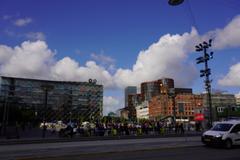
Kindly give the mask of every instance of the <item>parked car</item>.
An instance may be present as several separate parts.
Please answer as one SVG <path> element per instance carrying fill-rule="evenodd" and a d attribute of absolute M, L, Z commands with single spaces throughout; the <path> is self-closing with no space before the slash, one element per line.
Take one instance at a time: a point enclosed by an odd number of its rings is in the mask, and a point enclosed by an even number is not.
<path fill-rule="evenodd" d="M 238 120 L 228 120 L 230 121 L 216 122 L 214 125 L 211 129 L 203 133 L 202 138 L 202 142 L 207 145 L 210 145 L 223 146 L 229 149 L 232 148 L 233 145 L 240 145 L 240 121 Z"/>
<path fill-rule="evenodd" d="M 56 121 L 58 122 L 45 122 L 46 130 L 58 132 L 63 129 L 67 128 L 67 125 L 65 124 L 61 121 Z M 40 126 L 41 129 L 43 129 L 44 123 L 41 123 Z"/>

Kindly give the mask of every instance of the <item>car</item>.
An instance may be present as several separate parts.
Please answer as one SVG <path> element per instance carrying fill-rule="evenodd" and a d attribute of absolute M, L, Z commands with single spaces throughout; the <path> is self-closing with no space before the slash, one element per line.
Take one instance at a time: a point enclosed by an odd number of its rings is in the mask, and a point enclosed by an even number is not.
<path fill-rule="evenodd" d="M 45 122 L 46 130 L 59 132 L 61 130 L 67 128 L 67 125 L 65 124 L 61 121 L 56 121 L 58 122 Z M 40 125 L 40 128 L 43 129 L 44 123 L 43 121 Z"/>
<path fill-rule="evenodd" d="M 203 133 L 201 138 L 202 142 L 206 145 L 210 145 L 223 146 L 227 148 L 228 149 L 232 148 L 233 145 L 240 145 L 240 121 L 238 120 L 230 120 L 228 121 L 216 122 L 213 127 L 209 130 Z"/>

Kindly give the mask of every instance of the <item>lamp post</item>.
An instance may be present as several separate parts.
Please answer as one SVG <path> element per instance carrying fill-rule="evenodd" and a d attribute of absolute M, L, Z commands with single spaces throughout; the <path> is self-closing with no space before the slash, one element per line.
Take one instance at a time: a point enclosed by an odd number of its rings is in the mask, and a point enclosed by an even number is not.
<path fill-rule="evenodd" d="M 176 95 L 175 94 L 175 89 L 174 88 L 170 88 L 168 94 L 168 95 L 172 100 L 173 114 L 173 119 L 174 127 L 176 127 L 176 112 L 175 99 Z"/>
<path fill-rule="evenodd" d="M 184 0 L 169 0 L 168 3 L 169 5 L 174 6 L 180 5 L 180 4 L 184 2 Z"/>
<path fill-rule="evenodd" d="M 42 137 L 45 138 L 46 126 L 45 122 L 46 124 L 46 114 L 47 110 L 48 98 L 48 92 L 52 90 L 54 88 L 53 86 L 48 84 L 43 84 L 45 85 L 41 85 L 41 88 L 44 92 L 44 96 L 45 94 L 44 99 L 44 106 L 43 121 L 43 130 Z"/>
<path fill-rule="evenodd" d="M 211 81 L 209 77 L 211 74 L 211 70 L 208 66 L 208 61 L 213 58 L 213 52 L 207 53 L 207 49 L 211 47 L 212 39 L 210 39 L 209 42 L 205 42 L 205 41 L 201 43 L 200 44 L 195 46 L 197 52 L 199 52 L 203 51 L 203 56 L 196 58 L 197 64 L 204 63 L 204 69 L 202 70 L 200 70 L 200 77 L 205 77 L 205 82 L 204 80 L 205 86 L 205 88 L 207 92 L 207 101 L 209 109 L 209 125 L 212 126 L 212 110 L 211 93 L 211 85 L 212 79 Z"/>

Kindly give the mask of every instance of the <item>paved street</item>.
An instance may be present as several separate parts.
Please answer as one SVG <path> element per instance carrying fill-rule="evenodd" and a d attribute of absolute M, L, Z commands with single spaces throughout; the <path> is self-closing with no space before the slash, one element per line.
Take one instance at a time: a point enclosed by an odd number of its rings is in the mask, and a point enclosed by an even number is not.
<path fill-rule="evenodd" d="M 240 148 L 236 147 L 231 150 L 227 150 L 223 148 L 214 148 L 206 147 L 200 142 L 200 137 L 182 137 L 160 138 L 131 139 L 113 140 L 82 141 L 74 142 L 43 143 L 35 144 L 0 145 L 0 159 L 3 160 L 66 160 L 102 160 L 100 159 L 109 160 L 131 160 L 135 159 L 140 160 L 160 160 L 192 160 L 190 159 L 199 160 L 240 160 Z"/>
<path fill-rule="evenodd" d="M 61 157 L 67 155 L 84 155 L 101 154 L 117 152 L 125 152 L 141 150 L 152 150 L 164 148 L 188 147 L 197 146 L 201 146 L 200 137 L 182 137 L 160 138 L 155 138 L 135 139 L 113 140 L 84 141 L 74 142 L 45 143 L 37 144 L 29 144 L 7 145 L 0 145 L 0 159 L 28 159 L 28 158 L 32 159 L 50 157 Z"/>
<path fill-rule="evenodd" d="M 51 158 L 41 158 L 38 160 L 69 160 L 67 159 L 76 160 L 239 160 L 240 158 L 240 148 L 236 148 L 231 150 L 229 150 L 218 148 L 210 148 L 202 146 L 197 146 L 199 147 L 186 147 L 162 149 L 150 150 L 136 151 L 122 152 L 103 154 L 92 154 L 82 155 L 66 156 Z"/>

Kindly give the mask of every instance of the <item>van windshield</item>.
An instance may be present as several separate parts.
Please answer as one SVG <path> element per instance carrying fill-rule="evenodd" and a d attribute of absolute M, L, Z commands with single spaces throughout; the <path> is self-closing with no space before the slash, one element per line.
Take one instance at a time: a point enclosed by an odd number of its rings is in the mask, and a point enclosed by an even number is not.
<path fill-rule="evenodd" d="M 220 124 L 216 124 L 212 129 L 214 131 L 229 131 L 230 129 L 233 125 L 234 124 L 221 123 Z"/>

